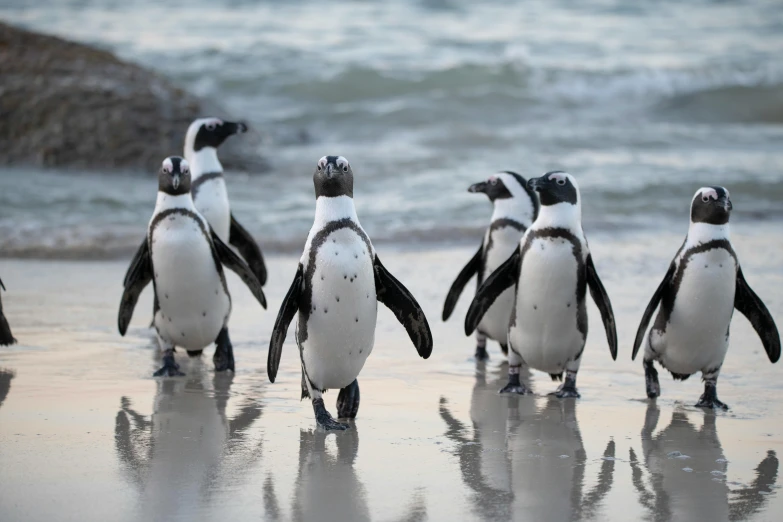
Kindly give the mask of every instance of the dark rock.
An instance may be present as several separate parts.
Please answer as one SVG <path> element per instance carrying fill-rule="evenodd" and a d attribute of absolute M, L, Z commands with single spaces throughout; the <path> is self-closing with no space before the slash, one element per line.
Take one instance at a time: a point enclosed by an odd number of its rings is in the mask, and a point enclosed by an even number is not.
<path fill-rule="evenodd" d="M 194 96 L 155 73 L 120 59 L 109 52 L 59 38 L 30 32 L 0 22 L 0 164 L 32 164 L 46 167 L 100 169 L 111 168 L 157 170 L 162 159 L 173 154 L 182 154 L 185 131 L 193 119 L 206 116 L 229 117 L 219 107 Z M 266 170 L 266 164 L 259 155 L 260 135 L 252 131 L 227 141 L 220 153 L 221 162 L 228 168 L 252 171 Z"/>

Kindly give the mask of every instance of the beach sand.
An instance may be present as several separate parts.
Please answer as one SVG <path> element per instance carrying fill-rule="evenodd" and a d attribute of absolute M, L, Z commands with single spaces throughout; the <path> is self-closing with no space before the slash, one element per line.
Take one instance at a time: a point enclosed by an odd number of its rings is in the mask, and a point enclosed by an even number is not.
<path fill-rule="evenodd" d="M 151 290 L 144 292 L 127 337 L 117 334 L 116 314 L 127 261 L 83 262 L 0 260 L 0 273 L 8 289 L 3 295 L 4 309 L 20 344 L 0 349 L 0 521 L 184 520 L 639 520 L 780 520 L 783 505 L 777 459 L 783 454 L 783 383 L 780 365 L 771 365 L 748 321 L 736 313 L 732 328 L 732 344 L 719 382 L 718 393 L 732 410 L 715 413 L 692 407 L 703 390 L 698 375 L 679 383 L 661 371 L 662 397 L 652 404 L 645 397 L 641 361 L 630 361 L 631 344 L 642 312 L 682 239 L 682 234 L 588 234 L 596 265 L 614 305 L 620 343 L 618 362 L 612 362 L 596 307 L 589 304 L 590 332 L 578 383 L 582 399 L 555 400 L 545 395 L 557 385 L 536 371 L 531 379 L 536 396 L 508 397 L 496 394 L 505 379 L 505 365 L 496 344 L 490 343 L 491 361 L 479 365 L 471 358 L 475 344 L 462 334 L 462 322 L 474 287 L 471 283 L 448 324 L 440 320 L 443 299 L 454 276 L 475 251 L 473 244 L 435 249 L 376 245 L 386 267 L 414 293 L 428 315 L 436 343 L 431 359 L 422 361 L 389 310 L 381 308 L 374 351 L 360 376 L 362 405 L 350 431 L 328 435 L 316 427 L 310 403 L 299 401 L 300 369 L 292 328 L 283 353 L 278 382 L 270 384 L 266 375 L 267 345 L 278 308 L 296 269 L 297 255 L 269 255 L 268 310 L 263 311 L 234 274 L 228 276 L 235 307 L 230 323 L 238 373 L 215 375 L 210 347 L 200 360 L 178 355 L 186 378 L 152 379 L 159 357 L 150 329 Z M 783 326 L 783 249 L 775 224 L 734 229 L 734 243 L 748 281 Z M 332 413 L 337 392 L 324 396 Z"/>

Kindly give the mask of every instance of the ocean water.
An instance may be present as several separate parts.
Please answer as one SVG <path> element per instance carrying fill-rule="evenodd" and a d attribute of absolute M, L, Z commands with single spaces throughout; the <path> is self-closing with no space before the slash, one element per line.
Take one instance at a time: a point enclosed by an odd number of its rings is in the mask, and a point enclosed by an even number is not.
<path fill-rule="evenodd" d="M 635 6 L 621 0 L 494 2 L 460 0 L 296 2 L 117 0 L 1 0 L 0 19 L 102 47 L 162 73 L 186 89 L 222 104 L 228 115 L 246 120 L 265 137 L 260 152 L 273 167 L 267 174 L 227 172 L 234 212 L 268 250 L 298 250 L 312 222 L 314 204 L 311 177 L 317 159 L 329 153 L 347 156 L 356 174 L 355 198 L 361 222 L 376 242 L 417 243 L 476 241 L 492 210 L 484 197 L 466 193 L 467 186 L 499 170 L 514 170 L 529 178 L 555 168 L 576 175 L 582 189 L 587 234 L 686 229 L 690 198 L 701 185 L 720 184 L 729 187 L 735 207 L 734 222 L 778 232 L 783 212 L 783 3 L 775 0 L 658 2 Z M 0 169 L 0 255 L 69 258 L 126 256 L 138 245 L 153 207 L 156 185 L 153 173 L 47 171 L 18 167 Z"/>

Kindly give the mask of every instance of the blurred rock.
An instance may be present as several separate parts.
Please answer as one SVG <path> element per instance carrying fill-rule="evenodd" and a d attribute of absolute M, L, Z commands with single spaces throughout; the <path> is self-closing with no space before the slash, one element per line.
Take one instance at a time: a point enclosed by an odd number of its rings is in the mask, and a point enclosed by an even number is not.
<path fill-rule="evenodd" d="M 230 118 L 218 106 L 196 97 L 171 83 L 160 75 L 119 59 L 111 53 L 85 45 L 20 29 L 0 22 L 0 157 L 0 164 L 32 164 L 50 168 L 82 168 L 92 170 L 111 168 L 157 170 L 163 158 L 175 154 L 182 154 L 184 135 L 190 122 L 197 117 L 212 116 Z M 260 134 L 252 131 L 229 141 L 220 150 L 220 158 L 226 168 L 257 172 L 268 168 L 260 153 Z"/>

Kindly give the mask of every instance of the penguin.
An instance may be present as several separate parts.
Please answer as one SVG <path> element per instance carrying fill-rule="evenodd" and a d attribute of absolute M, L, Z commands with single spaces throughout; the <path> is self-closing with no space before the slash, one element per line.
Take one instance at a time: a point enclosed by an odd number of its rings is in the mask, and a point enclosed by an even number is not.
<path fill-rule="evenodd" d="M 288 326 L 297 312 L 296 342 L 299 348 L 302 373 L 302 398 L 309 397 L 312 401 L 317 424 L 327 430 L 344 430 L 350 426 L 335 421 L 325 407 L 322 394 L 328 388 L 340 388 L 337 403 L 339 418 L 356 418 L 360 397 L 357 377 L 373 348 L 377 314 L 377 300 L 387 306 L 405 328 L 420 356 L 426 360 L 432 352 L 433 339 L 426 317 L 414 297 L 383 265 L 368 236 L 360 225 L 353 202 L 353 171 L 348 161 L 342 156 L 325 156 L 318 161 L 313 177 L 316 200 L 315 220 L 306 241 L 294 279 L 284 299 L 274 326 L 269 346 L 267 370 L 270 381 L 275 381 Z"/>
<path fill-rule="evenodd" d="M 184 153 L 191 169 L 191 194 L 196 208 L 207 220 L 222 242 L 233 246 L 250 267 L 263 287 L 267 281 L 267 272 L 263 256 L 259 247 L 252 235 L 238 222 L 231 211 L 222 166 L 217 155 L 217 148 L 231 135 L 245 133 L 248 129 L 246 123 L 225 121 L 217 118 L 202 118 L 194 121 L 189 127 L 185 138 Z"/>
<path fill-rule="evenodd" d="M 477 290 L 483 281 L 509 257 L 518 246 L 523 234 L 536 218 L 539 207 L 538 197 L 527 185 L 527 181 L 519 174 L 509 171 L 504 171 L 491 176 L 488 180 L 471 185 L 467 190 L 472 193 L 485 193 L 494 206 L 490 227 L 486 231 L 479 249 L 460 272 L 450 288 L 445 301 L 442 316 L 443 321 L 447 321 L 452 313 L 462 291 L 469 280 L 476 274 Z M 499 342 L 503 354 L 508 355 L 507 338 L 508 325 L 513 305 L 513 290 L 509 288 L 498 298 L 477 327 L 475 356 L 477 360 L 487 360 L 486 339 L 489 338 Z"/>
<path fill-rule="evenodd" d="M 612 358 L 617 359 L 617 337 L 614 316 L 609 298 L 598 276 L 581 224 L 581 199 L 576 179 L 566 172 L 553 171 L 528 182 L 529 187 L 538 193 L 541 206 L 537 219 L 525 233 L 517 249 L 481 286 L 471 304 L 465 320 L 465 332 L 468 336 L 474 331 L 487 311 L 501 294 L 513 285 L 515 289 L 514 306 L 508 330 L 509 358 L 509 382 L 500 392 L 526 394 L 531 392 L 519 379 L 519 369 L 523 362 L 532 368 L 549 373 L 553 380 L 565 380 L 553 395 L 559 398 L 580 397 L 576 387 L 576 378 L 587 336 L 586 288 L 588 287 L 601 314 Z"/>
<path fill-rule="evenodd" d="M 143 289 L 152 281 L 154 290 L 154 325 L 163 354 L 163 367 L 154 373 L 155 376 L 184 376 L 174 358 L 174 348 L 179 345 L 189 351 L 200 351 L 213 342 L 217 343 L 213 359 L 216 371 L 235 370 L 233 351 L 229 336 L 227 324 L 231 309 L 231 301 L 223 269 L 223 265 L 237 273 L 265 309 L 266 301 L 259 281 L 244 261 L 238 256 L 218 237 L 205 218 L 197 212 L 191 196 L 191 180 L 188 162 L 181 157 L 171 156 L 163 161 L 159 174 L 159 185 L 156 206 L 148 227 L 147 236 L 135 254 L 127 273 L 118 315 L 118 326 L 121 335 L 125 335 L 137 301 Z"/>
<path fill-rule="evenodd" d="M 3 312 L 2 300 L 0 297 L 0 345 L 4 346 L 11 345 L 18 341 L 13 337 L 10 326 Z M 4 283 L 0 279 L 0 289 L 5 290 Z"/>
<path fill-rule="evenodd" d="M 775 322 L 764 304 L 747 283 L 729 237 L 729 218 L 733 207 L 728 189 L 719 186 L 701 187 L 693 197 L 690 210 L 690 225 L 684 242 L 674 257 L 664 278 L 653 295 L 644 313 L 637 331 L 632 354 L 633 360 L 644 341 L 645 349 L 643 362 L 647 394 L 652 400 L 660 395 L 660 386 L 654 360 L 670 372 L 675 380 L 684 380 L 694 373 L 701 371 L 704 384 L 704 392 L 695 406 L 728 410 L 728 406 L 719 400 L 716 391 L 718 377 L 729 346 L 729 330 L 734 308 L 746 316 L 759 336 L 769 359 L 773 364 L 779 360 L 781 349 L 780 338 Z M 658 313 L 649 334 L 645 337 L 649 323 L 656 309 Z"/>

